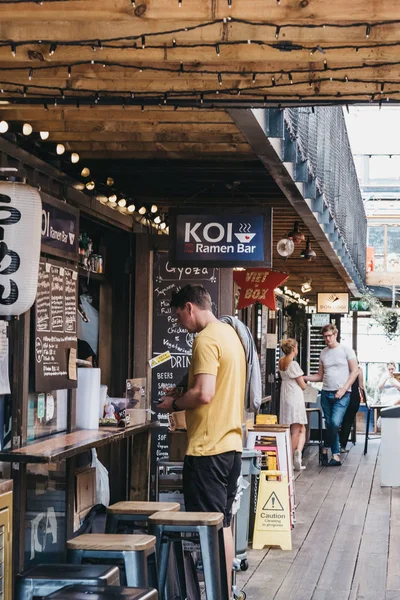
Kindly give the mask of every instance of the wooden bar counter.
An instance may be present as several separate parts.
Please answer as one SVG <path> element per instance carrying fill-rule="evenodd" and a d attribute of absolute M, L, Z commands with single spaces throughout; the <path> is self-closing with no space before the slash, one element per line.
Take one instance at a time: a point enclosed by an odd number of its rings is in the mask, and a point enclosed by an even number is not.
<path fill-rule="evenodd" d="M 145 431 L 149 431 L 154 428 L 159 427 L 159 422 L 151 422 L 141 425 L 134 425 L 122 428 L 112 427 L 104 427 L 97 430 L 78 430 L 72 433 L 61 434 L 57 434 L 45 439 L 34 442 L 17 449 L 0 451 L 0 461 L 5 461 L 19 463 L 55 463 L 72 457 L 92 448 L 103 446 L 107 444 L 116 442 Z"/>

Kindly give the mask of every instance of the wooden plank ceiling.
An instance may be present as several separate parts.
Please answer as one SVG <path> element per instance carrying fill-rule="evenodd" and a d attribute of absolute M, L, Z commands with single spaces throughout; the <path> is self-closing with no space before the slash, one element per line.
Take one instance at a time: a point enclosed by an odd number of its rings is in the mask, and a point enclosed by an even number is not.
<path fill-rule="evenodd" d="M 289 285 L 297 290 L 307 275 L 324 280 L 324 288 L 329 291 L 345 289 L 345 284 L 315 243 L 318 259 L 314 265 L 299 259 L 300 247 L 286 263 L 276 255 L 276 242 L 290 229 L 297 215 L 260 163 L 224 108 L 297 104 L 397 100 L 400 96 L 400 76 L 398 50 L 400 43 L 400 5 L 394 0 L 342 0 L 184 0 L 84 0 L 28 2 L 13 0 L 0 3 L 0 119 L 9 122 L 9 130 L 26 149 L 53 161 L 56 143 L 63 143 L 67 151 L 58 166 L 78 178 L 82 166 L 90 166 L 94 176 L 113 176 L 119 190 L 144 199 L 152 197 L 163 208 L 195 198 L 223 203 L 231 200 L 274 205 L 274 267 L 292 272 Z M 21 137 L 21 126 L 26 122 L 33 126 L 32 142 Z M 217 183 L 213 193 L 200 194 L 217 172 Z M 220 191 L 218 184 L 229 185 L 241 180 L 240 189 Z M 78 152 L 81 161 L 72 168 L 69 153 Z M 49 139 L 40 141 L 38 131 L 49 131 Z M 198 163 L 201 176 L 190 165 Z"/>
<path fill-rule="evenodd" d="M 133 91 L 136 101 L 175 102 L 200 103 L 200 93 L 205 103 L 238 103 L 250 105 L 265 101 L 335 101 L 400 99 L 399 59 L 400 29 L 400 8 L 397 0 L 334 0 L 175 0 L 85 0 L 26 2 L 19 0 L 10 0 L 0 5 L 0 77 L 4 98 L 10 97 L 22 102 L 35 99 L 61 97 L 60 90 L 65 90 L 66 102 L 100 93 L 100 101 L 128 99 Z"/>

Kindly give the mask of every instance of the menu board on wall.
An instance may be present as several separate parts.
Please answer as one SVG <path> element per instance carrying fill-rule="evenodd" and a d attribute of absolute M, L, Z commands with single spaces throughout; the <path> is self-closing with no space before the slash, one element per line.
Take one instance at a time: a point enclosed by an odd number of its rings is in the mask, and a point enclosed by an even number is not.
<path fill-rule="evenodd" d="M 78 283 L 77 270 L 47 260 L 40 262 L 37 295 L 35 306 L 35 392 L 42 392 L 77 387 L 75 362 L 77 347 L 76 322 L 77 306 L 77 287 Z"/>
<path fill-rule="evenodd" d="M 178 324 L 174 309 L 169 306 L 172 293 L 189 284 L 202 284 L 211 295 L 213 311 L 217 315 L 218 299 L 218 269 L 207 267 L 170 267 L 167 251 L 154 254 L 153 273 L 153 318 L 152 359 L 169 350 L 172 359 L 152 369 L 152 409 L 156 410 L 154 402 L 164 396 L 163 385 L 178 384 L 187 372 L 189 367 L 194 336 Z M 152 450 L 153 461 L 168 460 L 168 437 L 165 429 L 153 431 Z M 168 416 L 164 413 L 157 413 L 156 417 L 164 426 L 168 426 Z"/>

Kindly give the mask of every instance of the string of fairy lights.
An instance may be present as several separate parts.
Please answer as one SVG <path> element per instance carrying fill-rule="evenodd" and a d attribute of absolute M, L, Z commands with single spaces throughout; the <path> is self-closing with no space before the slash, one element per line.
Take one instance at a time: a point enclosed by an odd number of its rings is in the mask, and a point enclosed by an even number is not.
<path fill-rule="evenodd" d="M 365 60 L 356 64 L 329 65 L 328 53 L 336 50 L 352 50 L 356 53 L 365 50 L 400 47 L 400 41 L 368 43 L 324 44 L 303 44 L 279 39 L 284 30 L 295 29 L 321 29 L 334 28 L 350 30 L 363 29 L 367 41 L 375 29 L 400 24 L 400 19 L 371 22 L 363 21 L 340 23 L 293 23 L 261 22 L 229 16 L 188 26 L 161 31 L 145 32 L 130 36 L 74 40 L 0 40 L 0 48 L 8 47 L 15 58 L 20 47 L 35 46 L 35 50 L 28 51 L 28 57 L 39 62 L 36 66 L 8 66 L 0 68 L 0 93 L 16 95 L 10 100 L 17 103 L 22 99 L 40 96 L 53 97 L 55 104 L 72 96 L 76 98 L 85 95 L 93 95 L 91 101 L 96 104 L 102 99 L 120 96 L 121 103 L 138 98 L 133 104 L 152 103 L 158 99 L 161 104 L 166 104 L 169 99 L 193 99 L 201 105 L 205 99 L 222 95 L 226 97 L 237 95 L 250 96 L 257 102 L 265 102 L 280 98 L 275 92 L 272 99 L 267 97 L 265 92 L 282 90 L 287 98 L 287 86 L 308 86 L 311 91 L 296 95 L 299 102 L 305 98 L 323 100 L 339 98 L 342 103 L 342 96 L 367 99 L 371 101 L 381 101 L 380 95 L 385 92 L 386 100 L 397 97 L 400 92 L 400 82 L 394 79 L 354 76 L 358 72 L 368 69 L 380 69 L 400 66 L 399 60 Z M 182 49 L 213 48 L 223 62 L 224 48 L 254 44 L 271 48 L 283 52 L 306 51 L 316 59 L 321 58 L 321 63 L 314 62 L 307 68 L 249 70 L 245 67 L 240 69 L 214 68 L 203 68 L 194 63 L 180 61 L 176 66 L 165 66 L 94 59 L 44 64 L 46 52 L 52 58 L 59 49 L 75 47 L 89 48 L 98 53 L 104 50 L 132 50 L 143 51 L 157 49 L 170 52 Z M 210 85 L 210 89 L 197 89 L 147 92 L 122 89 L 92 89 L 81 87 L 74 89 L 70 80 L 74 76 L 82 76 L 80 69 L 85 66 L 130 71 L 140 74 L 146 72 L 184 77 L 201 76 L 215 76 L 217 86 Z M 275 42 L 257 39 L 228 40 L 225 28 L 234 24 L 251 26 L 273 31 Z M 190 43 L 178 41 L 179 34 L 217 26 L 222 24 L 224 31 L 219 41 Z M 367 90 L 363 93 L 339 94 L 320 88 L 328 82 L 361 84 L 374 86 L 376 90 Z M 61 79 L 60 72 L 65 69 L 65 85 L 40 85 L 34 82 L 35 77 L 40 78 L 41 74 L 56 71 L 56 77 Z M 17 72 L 26 75 L 27 82 L 10 81 L 5 75 L 9 72 Z M 226 85 L 224 78 L 240 77 L 241 84 L 233 86 Z M 152 42 L 159 37 L 170 37 L 170 41 L 158 44 Z M 270 81 L 260 83 L 260 79 L 270 76 Z M 243 85 L 248 78 L 250 85 Z M 51 3 L 60 0 L 46 0 Z"/>
<path fill-rule="evenodd" d="M 168 224 L 166 216 L 155 203 L 148 205 L 137 200 L 117 189 L 114 179 L 109 175 L 104 181 L 101 177 L 95 177 L 88 166 L 84 166 L 73 174 L 81 179 L 73 186 L 78 190 L 83 191 L 93 196 L 100 202 L 112 208 L 131 215 L 140 223 L 149 227 L 154 227 L 164 233 L 168 233 Z M 29 122 L 21 123 L 14 122 L 10 124 L 3 119 L 0 123 L 0 135 L 11 134 L 20 136 L 20 141 L 27 140 L 33 136 L 42 150 L 44 149 L 49 156 L 56 156 L 59 161 L 64 161 L 64 165 L 69 160 L 72 165 L 77 165 L 80 161 L 80 155 L 76 152 L 67 150 L 64 144 L 51 141 L 51 135 L 49 131 L 43 130 L 35 133 L 32 126 Z M 44 147 L 41 142 L 47 142 Z"/>

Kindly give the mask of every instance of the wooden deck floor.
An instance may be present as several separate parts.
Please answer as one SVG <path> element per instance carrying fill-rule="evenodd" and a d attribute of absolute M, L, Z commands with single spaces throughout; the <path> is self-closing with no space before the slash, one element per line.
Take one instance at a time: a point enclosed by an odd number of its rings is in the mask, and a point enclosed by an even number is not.
<path fill-rule="evenodd" d="M 249 570 L 238 574 L 237 579 L 238 587 L 246 592 L 248 600 L 400 600 L 400 488 L 380 488 L 379 440 L 370 440 L 367 456 L 363 455 L 363 436 L 351 450 L 340 468 L 323 468 L 319 466 L 315 448 L 308 449 L 304 462 L 308 468 L 299 474 L 296 480 L 297 520 L 293 533 L 293 550 L 289 552 L 276 549 L 265 549 L 261 551 L 249 551 Z"/>

